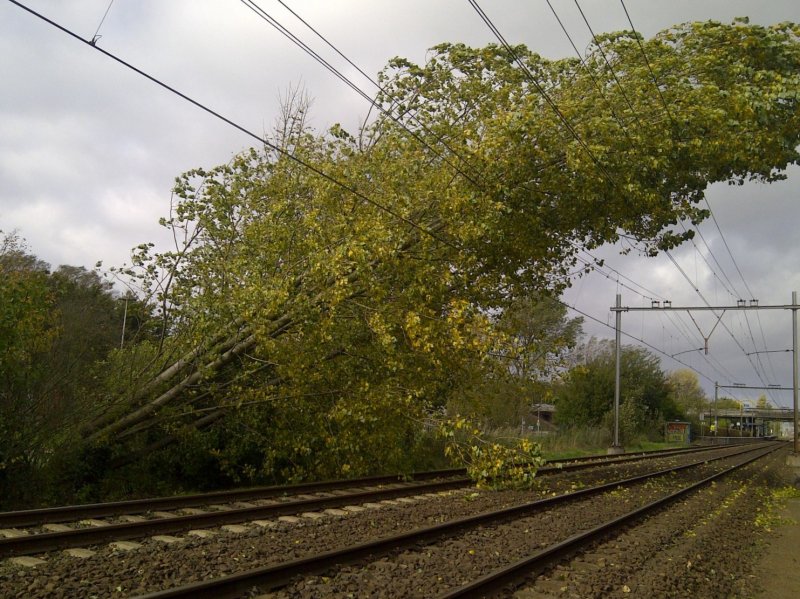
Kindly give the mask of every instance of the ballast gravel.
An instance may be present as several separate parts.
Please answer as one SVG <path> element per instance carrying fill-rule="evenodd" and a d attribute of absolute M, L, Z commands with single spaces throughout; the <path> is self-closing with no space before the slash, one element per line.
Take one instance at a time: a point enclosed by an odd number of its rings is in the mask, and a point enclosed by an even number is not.
<path fill-rule="evenodd" d="M 398 501 L 376 504 L 345 515 L 326 514 L 321 518 L 300 516 L 296 522 L 273 521 L 248 524 L 245 532 L 227 532 L 214 528 L 215 534 L 204 538 L 186 534 L 170 544 L 142 538 L 141 547 L 123 552 L 108 545 L 92 547 L 96 555 L 78 559 L 57 551 L 38 556 L 46 563 L 28 569 L 5 561 L 0 564 L 0 596 L 25 598 L 50 597 L 128 597 L 286 561 L 494 509 L 511 506 L 609 480 L 656 469 L 655 461 L 542 477 L 531 491 L 480 492 L 472 489 L 414 498 L 411 503 Z M 678 472 L 650 482 L 546 510 L 501 526 L 487 527 L 428 546 L 376 558 L 361 565 L 344 567 L 326 576 L 309 577 L 271 593 L 278 597 L 428 597 L 463 583 L 529 551 L 636 506 L 702 475 Z M 712 570 L 724 577 L 735 573 L 739 582 L 714 585 L 727 594 L 694 594 L 703 597 L 734 597 L 753 586 L 741 582 L 738 573 L 745 566 L 728 553 L 727 531 L 715 536 L 716 527 L 697 528 L 694 537 L 684 535 L 690 524 L 711 518 L 712 507 L 739 489 L 746 488 L 713 518 L 727 526 L 732 522 L 750 523 L 744 538 L 737 536 L 735 542 L 751 548 L 762 532 L 753 524 L 757 490 L 782 479 L 775 472 L 780 459 L 769 459 L 769 466 L 748 467 L 742 478 L 716 485 L 686 502 L 697 506 L 691 516 L 679 516 L 680 510 L 666 510 L 662 517 L 677 523 L 677 532 L 661 532 L 657 546 L 638 538 L 623 551 L 608 550 L 610 557 L 583 559 L 584 566 L 568 569 L 568 575 L 557 570 L 527 584 L 522 596 L 606 597 L 612 591 L 622 597 L 672 597 L 676 573 L 664 566 L 652 581 L 640 571 L 641 564 L 667 554 L 676 564 L 682 551 L 700 551 L 676 541 L 693 538 L 704 540 L 700 562 L 687 557 L 705 577 Z M 638 565 L 626 570 L 610 564 L 624 563 L 630 553 L 641 554 Z M 736 565 L 736 572 L 705 565 L 725 558 Z M 688 456 L 657 460 L 661 467 L 698 459 Z M 720 466 L 712 462 L 700 468 L 707 475 Z M 719 542 L 715 556 L 707 553 L 714 542 Z"/>

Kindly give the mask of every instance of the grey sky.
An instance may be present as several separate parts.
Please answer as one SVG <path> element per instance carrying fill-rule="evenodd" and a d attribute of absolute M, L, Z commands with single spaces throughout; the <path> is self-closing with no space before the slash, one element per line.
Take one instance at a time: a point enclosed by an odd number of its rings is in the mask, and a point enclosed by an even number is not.
<path fill-rule="evenodd" d="M 156 222 L 169 211 L 170 189 L 175 176 L 193 167 L 221 164 L 252 143 L 249 138 L 36 19 L 6 0 L 0 0 L 0 229 L 19 229 L 34 253 L 51 264 L 118 265 L 128 260 L 130 247 L 151 240 L 163 248 L 169 241 Z M 336 121 L 354 130 L 367 111 L 366 103 L 236 0 L 116 0 L 100 31 L 99 45 L 258 133 L 271 129 L 283 94 L 290 85 L 302 84 L 313 99 L 313 123 L 320 132 Z M 495 41 L 466 0 L 405 1 L 285 0 L 370 75 L 375 73 L 394 55 L 422 62 L 428 47 L 447 40 L 482 45 Z M 793 168 L 787 181 L 772 185 L 717 186 L 708 191 L 712 207 L 739 267 L 760 303 L 788 303 L 792 290 L 800 288 L 796 227 L 800 221 L 800 169 Z M 763 24 L 800 19 L 797 1 L 628 0 L 627 5 L 637 29 L 647 36 L 683 21 L 713 19 L 727 22 L 739 15 Z M 571 55 L 572 49 L 543 0 L 483 0 L 482 6 L 508 40 L 554 58 Z M 699 297 L 666 257 L 648 260 L 607 249 L 600 252 L 613 267 L 678 305 L 702 305 Z M 711 338 L 711 365 L 697 352 L 679 356 L 707 376 L 703 386 L 711 390 L 713 381 L 761 384 L 743 352 L 720 325 Z M 769 350 L 791 347 L 790 313 L 763 312 L 749 317 L 757 347 L 753 347 L 742 315 L 726 315 L 723 321 L 747 352 L 764 350 L 761 327 Z M 680 322 L 650 313 L 625 316 L 625 329 L 671 354 L 691 348 L 691 321 L 684 315 Z M 25 4 L 90 39 L 108 6 L 108 0 L 29 0 Z M 608 323 L 617 285 L 595 273 L 575 283 L 564 299 Z M 676 258 L 709 302 L 727 304 L 733 301 L 690 245 L 675 252 Z M 320 52 L 371 94 L 372 87 L 319 42 L 274 0 L 261 0 L 258 4 Z M 581 4 L 596 33 L 627 28 L 624 13 L 618 0 L 584 0 Z M 742 295 L 745 289 L 712 221 L 700 227 L 717 259 Z M 572 1 L 552 0 L 580 49 L 587 47 L 589 35 Z M 791 384 L 790 354 L 763 354 L 765 383 Z M 623 288 L 623 304 L 640 305 L 647 300 Z M 608 328 L 587 322 L 586 332 L 608 337 Z M 713 325 L 709 315 L 701 315 L 697 323 L 707 332 Z M 787 406 L 791 395 L 771 393 L 773 400 Z M 707 249 L 698 238 L 698 246 L 711 262 Z M 666 368 L 681 366 L 667 359 Z"/>

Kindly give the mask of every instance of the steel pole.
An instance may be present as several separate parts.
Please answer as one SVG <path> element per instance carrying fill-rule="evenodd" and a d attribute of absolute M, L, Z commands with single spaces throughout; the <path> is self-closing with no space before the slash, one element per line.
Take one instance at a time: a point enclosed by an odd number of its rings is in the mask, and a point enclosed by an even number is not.
<path fill-rule="evenodd" d="M 798 365 L 798 336 L 797 313 L 798 308 L 797 299 L 797 292 L 793 290 L 792 295 L 793 352 L 793 412 L 794 432 L 793 436 L 794 442 L 794 454 L 800 453 L 800 441 L 798 421 L 798 374 L 799 370 Z"/>
<path fill-rule="evenodd" d="M 718 435 L 718 409 L 717 404 L 718 396 L 719 384 L 716 380 L 715 383 L 714 407 L 714 437 L 716 438 Z"/>
<path fill-rule="evenodd" d="M 620 400 L 620 382 L 621 360 L 621 294 L 616 294 L 616 311 L 615 328 L 616 340 L 615 351 L 616 355 L 615 374 L 614 420 L 614 434 L 613 447 L 620 447 L 619 436 L 619 422 Z"/>

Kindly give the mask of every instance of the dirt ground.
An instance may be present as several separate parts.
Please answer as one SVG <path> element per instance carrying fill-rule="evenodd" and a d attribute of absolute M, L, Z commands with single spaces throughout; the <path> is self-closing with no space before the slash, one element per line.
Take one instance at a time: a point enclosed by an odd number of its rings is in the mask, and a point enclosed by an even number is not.
<path fill-rule="evenodd" d="M 768 538 L 764 554 L 759 562 L 758 575 L 763 590 L 757 595 L 757 599 L 793 599 L 800 596 L 800 498 L 787 500 L 787 505 L 782 509 L 779 515 L 782 522 Z"/>

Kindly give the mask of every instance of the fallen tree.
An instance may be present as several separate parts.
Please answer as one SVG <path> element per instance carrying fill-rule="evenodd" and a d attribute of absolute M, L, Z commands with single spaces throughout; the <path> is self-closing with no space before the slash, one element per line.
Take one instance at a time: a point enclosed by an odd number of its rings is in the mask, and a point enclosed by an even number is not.
<path fill-rule="evenodd" d="M 147 431 L 140 447 L 160 447 L 178 431 L 225 424 L 224 412 L 258 423 L 263 468 L 284 468 L 291 476 L 344 474 L 402 462 L 402 449 L 428 412 L 481 373 L 501 339 L 490 318 L 515 298 L 545 291 L 557 293 L 570 282 L 578 251 L 631 237 L 646 255 L 674 247 L 692 235 L 675 227 L 699 222 L 709 214 L 700 205 L 705 188 L 713 182 L 773 181 L 798 160 L 800 43 L 796 24 L 765 28 L 740 22 L 683 24 L 644 42 L 628 31 L 599 38 L 614 75 L 595 49 L 585 60 L 548 61 L 523 48 L 476 48 L 447 44 L 436 47 L 425 66 L 396 58 L 383 73 L 380 101 L 402 119 L 415 136 L 383 116 L 354 136 L 337 127 L 321 137 L 300 126 L 283 127 L 279 145 L 330 177 L 325 179 L 276 152 L 253 150 L 216 169 L 191 171 L 177 180 L 177 211 L 163 223 L 191 242 L 174 252 L 153 254 L 143 245 L 135 260 L 152 292 L 165 272 L 171 283 L 160 290 L 169 335 L 183 356 L 141 382 L 138 390 L 81 428 L 90 443 L 111 445 L 136 438 L 130 431 Z M 215 392 L 225 379 L 259 365 L 259 376 Z M 233 395 L 252 408 L 237 411 L 221 401 Z"/>

